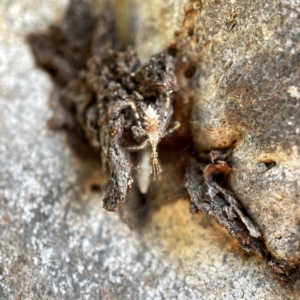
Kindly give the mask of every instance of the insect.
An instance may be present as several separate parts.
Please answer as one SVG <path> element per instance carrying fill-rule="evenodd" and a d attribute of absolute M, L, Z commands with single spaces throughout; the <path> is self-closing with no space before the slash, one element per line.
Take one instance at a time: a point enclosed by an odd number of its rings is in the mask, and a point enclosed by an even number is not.
<path fill-rule="evenodd" d="M 81 47 L 82 57 L 69 59 L 69 52 L 65 50 L 73 43 L 73 35 L 63 35 L 66 40 L 56 40 L 57 32 L 52 32 L 48 35 L 38 35 L 31 38 L 32 48 L 40 65 L 49 71 L 49 63 L 54 69 L 54 78 L 59 84 L 57 101 L 65 108 L 72 123 L 70 127 L 83 141 L 88 143 L 100 157 L 103 173 L 107 174 L 107 181 L 104 185 L 105 195 L 103 202 L 104 207 L 109 211 L 115 211 L 119 205 L 125 201 L 131 188 L 137 186 L 141 194 L 147 194 L 153 173 L 154 179 L 159 178 L 162 170 L 158 157 L 158 145 L 162 139 L 179 128 L 180 122 L 170 124 L 173 113 L 172 92 L 179 92 L 174 69 L 175 65 L 174 57 L 166 50 L 152 56 L 146 64 L 142 65 L 135 51 L 130 48 L 123 52 L 118 51 L 113 47 L 116 43 L 116 37 L 113 33 L 114 21 L 113 15 L 108 11 L 99 18 L 99 28 L 95 25 L 88 28 L 95 28 L 95 32 L 86 31 L 89 35 L 87 44 Z M 62 24 L 57 30 L 64 32 L 66 25 Z M 50 54 L 50 58 L 45 61 L 45 51 Z M 82 37 L 78 35 L 78 45 L 82 44 Z M 132 168 L 132 164 L 137 164 L 137 168 Z M 57 64 L 56 61 L 63 61 L 63 64 Z M 70 13 L 68 18 L 74 15 Z M 133 152 L 140 152 L 135 155 Z"/>
<path fill-rule="evenodd" d="M 151 166 L 150 172 L 153 176 L 155 181 L 159 177 L 162 170 L 158 158 L 158 154 L 157 147 L 160 141 L 165 137 L 171 134 L 180 128 L 180 122 L 176 121 L 169 128 L 170 121 L 173 114 L 173 108 L 171 104 L 170 94 L 173 92 L 170 90 L 165 93 L 165 101 L 162 101 L 155 104 L 146 104 L 142 95 L 135 91 L 128 99 L 126 103 L 133 111 L 135 120 L 137 125 L 132 126 L 131 129 L 132 134 L 135 141 L 139 142 L 141 144 L 125 148 L 129 151 L 139 151 L 144 149 L 151 148 L 150 160 Z"/>

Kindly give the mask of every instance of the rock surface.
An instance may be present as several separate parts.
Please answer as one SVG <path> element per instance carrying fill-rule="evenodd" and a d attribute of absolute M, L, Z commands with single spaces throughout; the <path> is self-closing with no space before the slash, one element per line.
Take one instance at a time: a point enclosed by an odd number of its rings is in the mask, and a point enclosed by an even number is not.
<path fill-rule="evenodd" d="M 300 262 L 299 239 L 299 177 L 300 129 L 299 84 L 299 68 L 300 62 L 299 39 L 299 12 L 295 11 L 298 1 L 275 1 L 254 2 L 249 7 L 247 1 L 231 2 L 223 1 L 216 3 L 203 1 L 202 9 L 199 15 L 195 31 L 200 39 L 195 51 L 201 51 L 201 62 L 199 66 L 199 92 L 194 101 L 193 120 L 194 139 L 199 148 L 221 148 L 235 144 L 232 160 L 233 172 L 231 176 L 231 187 L 250 215 L 257 223 L 264 234 L 266 245 L 271 251 L 274 257 L 296 263 Z M 259 169 L 260 165 L 265 166 L 264 170 Z"/>
<path fill-rule="evenodd" d="M 146 57 L 154 51 L 159 51 L 171 43 L 182 54 L 182 61 L 178 68 L 178 77 L 184 101 L 193 101 L 193 106 L 190 120 L 194 141 L 200 151 L 233 147 L 232 165 L 233 169 L 230 180 L 231 189 L 264 234 L 264 241 L 274 257 L 278 259 L 286 260 L 292 265 L 300 263 L 299 191 L 300 115 L 299 101 L 300 97 L 299 74 L 300 57 L 299 42 L 299 2 L 294 0 L 268 1 L 224 1 L 170 1 L 162 2 L 140 3 L 136 15 L 140 30 L 135 41 L 140 56 Z M 155 9 L 158 20 L 154 23 L 151 6 Z M 150 47 L 150 39 L 155 41 L 155 47 Z"/>
<path fill-rule="evenodd" d="M 90 189 L 94 182 L 103 183 L 103 176 L 93 161 L 80 161 L 65 144 L 65 135 L 51 132 L 46 124 L 51 112 L 47 103 L 52 88 L 49 78 L 35 67 L 29 49 L 23 39 L 29 31 L 45 29 L 49 23 L 56 21 L 62 13 L 67 3 L 60 0 L 44 1 L 28 0 L 24 1 L 3 1 L 0 5 L 1 22 L 0 27 L 0 162 L 0 226 L 1 230 L 0 249 L 0 299 L 7 299 L 215 299 L 288 299 L 292 298 L 266 271 L 264 263 L 256 257 L 244 253 L 214 221 L 207 217 L 188 215 L 188 203 L 179 196 L 176 202 L 163 206 L 155 212 L 146 227 L 142 229 L 136 226 L 131 230 L 121 222 L 118 215 L 103 211 L 101 192 Z"/>

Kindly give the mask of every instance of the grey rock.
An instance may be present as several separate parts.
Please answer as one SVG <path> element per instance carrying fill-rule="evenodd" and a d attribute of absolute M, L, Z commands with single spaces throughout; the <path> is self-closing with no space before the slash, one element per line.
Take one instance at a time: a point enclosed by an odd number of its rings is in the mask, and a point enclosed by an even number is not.
<path fill-rule="evenodd" d="M 33 59 L 24 38 L 28 31 L 44 29 L 61 15 L 66 3 L 58 0 L 46 1 L 27 0 L 23 1 L 1 1 L 0 12 L 3 23 L 0 27 L 0 166 L 0 299 L 25 299 L 179 299 L 291 299 L 290 295 L 267 273 L 264 263 L 256 257 L 245 254 L 223 230 L 208 217 L 188 215 L 188 203 L 181 199 L 156 211 L 145 228 L 131 230 L 120 220 L 118 215 L 106 212 L 102 207 L 103 194 L 89 189 L 93 182 L 104 182 L 103 174 L 98 171 L 100 167 L 88 161 L 80 161 L 66 145 L 64 133 L 51 132 L 45 123 L 52 113 L 47 103 L 52 86 L 49 78 L 34 66 Z"/>
<path fill-rule="evenodd" d="M 194 139 L 200 149 L 222 148 L 234 145 L 231 181 L 231 188 L 264 234 L 264 238 L 267 246 L 276 258 L 290 261 L 291 264 L 298 263 L 300 258 L 299 245 L 299 180 L 300 114 L 298 90 L 299 86 L 299 74 L 300 54 L 298 45 L 299 37 L 299 16 L 297 1 L 278 1 L 256 2 L 250 5 L 247 1 L 231 2 L 223 1 L 219 3 L 203 2 L 203 6 L 198 18 L 196 33 L 199 37 L 199 42 L 196 47 L 201 52 L 201 62 L 199 66 L 199 89 L 195 97 L 192 121 Z M 269 167 L 263 172 L 256 167 L 262 164 Z"/>

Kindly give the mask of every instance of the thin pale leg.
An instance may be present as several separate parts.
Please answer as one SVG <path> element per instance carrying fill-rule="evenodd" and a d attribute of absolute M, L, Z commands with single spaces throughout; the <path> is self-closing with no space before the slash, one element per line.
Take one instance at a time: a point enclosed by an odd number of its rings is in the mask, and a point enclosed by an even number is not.
<path fill-rule="evenodd" d="M 145 141 L 141 144 L 137 146 L 127 147 L 126 150 L 131 151 L 137 151 L 142 150 L 147 148 L 149 144 L 148 145 L 148 140 Z"/>
<path fill-rule="evenodd" d="M 138 108 L 135 102 L 135 101 L 139 100 L 139 101 L 143 99 L 143 98 L 139 93 L 135 92 L 130 96 L 130 97 L 127 103 L 131 107 L 134 112 L 134 116 L 136 120 L 139 127 L 142 128 L 141 122 L 140 120 L 140 116 L 138 112 Z"/>
<path fill-rule="evenodd" d="M 160 174 L 162 171 L 161 167 L 158 160 L 158 154 L 156 150 L 157 149 L 153 149 L 152 153 L 151 154 L 151 161 L 152 169 L 150 170 L 150 174 L 153 174 L 154 180 L 158 179 L 156 178 L 160 179 Z"/>
<path fill-rule="evenodd" d="M 180 124 L 181 126 L 180 121 L 179 123 L 178 121 L 174 123 L 173 126 L 174 127 L 169 128 L 166 132 L 162 137 L 163 138 L 171 134 L 180 128 Z"/>
<path fill-rule="evenodd" d="M 128 101 L 128 105 L 131 107 L 134 112 L 134 118 L 136 119 L 138 126 L 138 127 L 142 128 L 142 124 L 141 123 L 140 118 L 136 104 L 132 101 L 130 101 L 132 100 Z"/>

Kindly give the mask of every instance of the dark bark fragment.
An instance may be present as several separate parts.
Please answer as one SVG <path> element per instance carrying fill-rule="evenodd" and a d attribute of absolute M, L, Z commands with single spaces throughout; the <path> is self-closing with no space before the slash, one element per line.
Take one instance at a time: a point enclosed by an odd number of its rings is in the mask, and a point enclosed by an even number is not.
<path fill-rule="evenodd" d="M 33 33 L 28 36 L 27 39 L 35 56 L 38 66 L 46 70 L 52 75 L 52 79 L 58 84 L 65 85 L 71 80 L 77 77 L 80 71 L 85 68 L 87 59 L 91 56 L 90 46 L 92 41 L 92 36 L 91 34 L 96 26 L 96 18 L 94 17 L 88 4 L 81 0 L 71 1 L 71 4 L 62 23 L 57 25 L 52 25 L 45 34 Z"/>
<path fill-rule="evenodd" d="M 220 225 L 226 228 L 229 234 L 238 241 L 242 248 L 248 252 L 253 252 L 264 258 L 268 266 L 274 275 L 287 284 L 291 289 L 294 279 L 299 277 L 297 266 L 284 261 L 273 258 L 263 242 L 262 235 L 259 229 L 253 222 L 241 205 L 235 198 L 231 192 L 222 187 L 216 182 L 212 180 L 205 180 L 205 177 L 199 168 L 199 164 L 195 159 L 191 159 L 186 174 L 186 187 L 191 198 L 190 213 L 199 213 L 203 212 L 216 218 Z"/>
<path fill-rule="evenodd" d="M 247 252 L 252 251 L 262 256 L 262 248 L 261 234 L 259 230 L 242 209 L 241 205 L 236 201 L 230 192 L 222 188 L 215 181 L 205 181 L 204 177 L 199 170 L 197 161 L 192 160 L 187 171 L 186 178 L 186 186 L 190 195 L 192 204 L 190 208 L 191 212 L 205 212 L 206 214 L 215 216 L 220 224 L 227 229 L 231 236 L 238 240 L 243 249 L 247 251 Z"/>
<path fill-rule="evenodd" d="M 130 158 L 129 153 L 124 150 L 119 144 L 123 133 L 123 128 L 124 122 L 123 118 L 119 118 L 110 125 L 109 130 L 109 138 L 108 155 L 107 159 L 108 161 L 110 174 L 108 175 L 110 179 L 108 182 L 106 189 L 106 195 L 103 201 L 103 206 L 106 210 L 111 211 L 115 211 L 118 205 L 125 201 L 127 192 L 128 186 L 130 187 L 131 183 L 130 166 Z"/>

